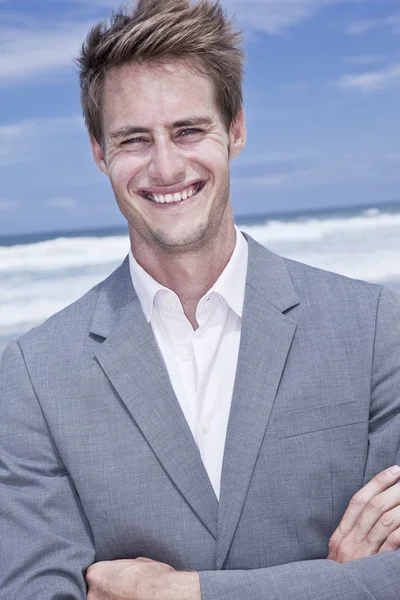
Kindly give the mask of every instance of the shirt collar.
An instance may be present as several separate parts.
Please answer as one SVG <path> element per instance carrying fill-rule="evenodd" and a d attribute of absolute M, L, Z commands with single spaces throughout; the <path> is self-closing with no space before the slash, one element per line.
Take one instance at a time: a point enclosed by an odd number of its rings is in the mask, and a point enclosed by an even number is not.
<path fill-rule="evenodd" d="M 208 295 L 213 292 L 218 294 L 223 298 L 230 308 L 237 316 L 242 317 L 244 300 L 248 261 L 248 243 L 239 229 L 235 225 L 236 233 L 236 243 L 234 251 L 228 263 L 218 279 L 207 294 Z"/>
<path fill-rule="evenodd" d="M 148 323 L 150 323 L 152 315 L 155 295 L 161 290 L 170 291 L 170 290 L 158 282 L 145 271 L 137 262 L 133 255 L 132 250 L 129 251 L 129 263 L 131 279 L 145 316 Z"/>
<path fill-rule="evenodd" d="M 245 291 L 245 286 L 247 273 L 248 255 L 248 245 L 246 240 L 240 231 L 235 225 L 236 233 L 236 243 L 234 251 L 228 263 L 218 279 L 206 295 L 216 293 L 223 298 L 230 308 L 240 317 L 242 317 Z M 129 266 L 131 279 L 146 319 L 149 324 L 151 322 L 155 296 L 162 290 L 175 295 L 175 293 L 159 283 L 144 270 L 138 263 L 130 249 L 129 256 Z"/>

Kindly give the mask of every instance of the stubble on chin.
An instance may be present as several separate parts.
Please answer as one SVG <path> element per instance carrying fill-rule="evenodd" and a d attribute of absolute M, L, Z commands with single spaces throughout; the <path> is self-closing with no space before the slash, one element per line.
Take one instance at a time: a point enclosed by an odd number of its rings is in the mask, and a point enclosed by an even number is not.
<path fill-rule="evenodd" d="M 193 252 L 197 252 L 206 246 L 209 236 L 207 235 L 208 231 L 208 227 L 207 224 L 200 224 L 195 230 L 187 231 L 183 231 L 179 234 L 172 236 L 166 231 L 161 229 L 157 229 L 151 232 L 153 240 L 162 251 L 172 254 L 180 254 Z"/>
<path fill-rule="evenodd" d="M 230 218 L 226 213 L 230 204 L 230 183 L 228 175 L 220 197 L 220 201 L 215 204 L 207 216 L 203 215 L 203 219 L 201 219 L 195 224 L 191 223 L 181 224 L 181 227 L 174 227 L 175 231 L 164 227 L 151 227 L 151 223 L 144 224 L 140 227 L 131 222 L 129 226 L 131 238 L 141 239 L 148 248 L 162 253 L 161 255 L 180 256 L 184 255 L 195 254 L 213 246 L 213 240 L 215 243 L 220 236 L 221 228 L 224 229 L 223 223 L 225 219 L 224 216 Z"/>

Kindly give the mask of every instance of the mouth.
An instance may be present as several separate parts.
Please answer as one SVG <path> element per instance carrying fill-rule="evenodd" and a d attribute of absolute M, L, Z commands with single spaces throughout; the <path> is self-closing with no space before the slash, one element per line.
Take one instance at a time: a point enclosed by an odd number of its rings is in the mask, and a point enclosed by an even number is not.
<path fill-rule="evenodd" d="M 192 198 L 198 194 L 202 190 L 206 184 L 205 180 L 192 185 L 177 193 L 164 195 L 162 194 L 153 194 L 145 192 L 141 192 L 140 195 L 148 200 L 152 201 L 158 204 L 179 204 Z"/>

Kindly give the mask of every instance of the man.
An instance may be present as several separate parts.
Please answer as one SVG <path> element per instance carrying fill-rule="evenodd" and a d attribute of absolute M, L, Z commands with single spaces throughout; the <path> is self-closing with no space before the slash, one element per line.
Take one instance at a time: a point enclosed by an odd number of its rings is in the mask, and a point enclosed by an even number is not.
<path fill-rule="evenodd" d="M 0 381 L 1 418 L 0 423 L 0 600 L 122 600 L 209 600 L 398 599 L 400 580 L 400 539 L 400 468 L 395 466 L 400 460 L 400 299 L 389 291 L 280 258 L 235 229 L 230 201 L 229 164 L 243 149 L 246 137 L 241 88 L 243 58 L 239 38 L 217 3 L 180 0 L 141 0 L 136 8 L 116 13 L 111 24 L 92 29 L 80 56 L 83 107 L 95 161 L 110 180 L 117 202 L 129 225 L 131 253 L 119 269 L 80 300 L 8 347 L 3 357 Z"/>

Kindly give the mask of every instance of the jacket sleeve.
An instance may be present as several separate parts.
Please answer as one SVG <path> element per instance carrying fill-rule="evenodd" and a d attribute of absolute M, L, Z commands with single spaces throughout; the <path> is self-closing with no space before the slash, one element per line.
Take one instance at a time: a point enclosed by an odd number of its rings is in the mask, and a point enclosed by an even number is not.
<path fill-rule="evenodd" d="M 342 600 L 397 600 L 400 596 L 400 551 L 384 553 L 347 563 L 342 565 L 329 560 L 318 560 L 299 562 L 257 570 L 200 572 L 202 600 Z M 371 368 L 371 394 L 369 424 L 369 450 L 365 473 L 365 483 L 382 470 L 394 464 L 400 464 L 400 296 L 385 289 L 381 293 L 377 309 L 373 361 Z"/>
<path fill-rule="evenodd" d="M 29 377 L 18 342 L 12 342 L 4 352 L 0 369 L 0 577 L 0 600 L 86 600 L 85 569 L 95 561 L 95 552 L 90 530 L 74 486 L 64 466 L 53 441 Z"/>

